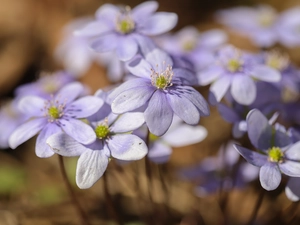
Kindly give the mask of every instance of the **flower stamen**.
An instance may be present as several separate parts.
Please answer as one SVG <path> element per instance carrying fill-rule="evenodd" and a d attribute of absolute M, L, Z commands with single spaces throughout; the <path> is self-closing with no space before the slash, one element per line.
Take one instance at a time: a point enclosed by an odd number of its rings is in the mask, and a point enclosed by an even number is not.
<path fill-rule="evenodd" d="M 151 81 L 152 85 L 156 87 L 157 89 L 161 89 L 165 90 L 168 87 L 172 86 L 173 84 L 171 83 L 174 73 L 171 66 L 169 64 L 164 71 L 160 72 L 158 72 L 154 70 L 151 68 L 151 73 L 150 78 L 151 76 Z M 165 66 L 165 62 L 163 62 L 164 68 Z M 158 64 L 157 67 L 158 69 Z"/>
<path fill-rule="evenodd" d="M 278 147 L 271 147 L 273 148 L 269 149 L 268 153 L 269 159 L 268 157 L 269 161 L 274 162 L 281 163 L 283 160 L 284 154 L 280 148 Z"/>
<path fill-rule="evenodd" d="M 94 131 L 95 131 L 97 138 L 102 139 L 106 138 L 109 134 L 110 132 L 108 124 L 108 118 L 105 118 L 103 122 L 97 125 Z"/>

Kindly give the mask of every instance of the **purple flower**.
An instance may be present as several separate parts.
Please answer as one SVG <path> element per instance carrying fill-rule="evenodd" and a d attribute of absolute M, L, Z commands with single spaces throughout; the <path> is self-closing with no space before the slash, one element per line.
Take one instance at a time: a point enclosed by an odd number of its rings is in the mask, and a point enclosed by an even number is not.
<path fill-rule="evenodd" d="M 204 70 L 199 72 L 198 75 L 199 81 L 201 85 L 206 85 L 212 83 L 210 90 L 214 95 L 217 101 L 219 102 L 230 88 L 231 95 L 239 104 L 250 105 L 256 98 L 256 87 L 254 79 L 270 82 L 277 82 L 282 78 L 278 71 L 263 64 L 259 64 L 254 56 L 246 54 L 237 49 L 232 46 L 226 46 L 221 49 L 215 59 L 216 63 Z"/>
<path fill-rule="evenodd" d="M 40 74 L 40 78 L 37 81 L 19 86 L 15 91 L 16 96 L 34 95 L 49 99 L 52 95 L 56 94 L 62 87 L 74 81 L 74 78 L 68 73 L 63 71 L 59 71 L 52 74 L 43 72 Z"/>
<path fill-rule="evenodd" d="M 195 125 L 199 123 L 200 115 L 209 115 L 209 109 L 207 103 L 200 93 L 188 85 L 194 80 L 194 76 L 188 70 L 177 68 L 172 68 L 173 63 L 170 57 L 164 52 L 158 49 L 156 49 L 147 54 L 145 59 L 139 58 L 129 64 L 128 69 L 131 73 L 139 77 L 128 81 L 119 86 L 111 93 L 109 97 L 112 101 L 111 107 L 113 112 L 119 114 L 135 110 L 142 107 L 145 107 L 144 114 L 146 123 L 151 133 L 161 137 L 170 127 L 174 113 L 188 124 Z"/>
<path fill-rule="evenodd" d="M 300 177 L 300 152 L 299 150 L 300 142 L 291 145 L 292 142 L 287 133 L 272 128 L 267 119 L 260 111 L 255 109 L 250 111 L 247 117 L 248 135 L 251 142 L 261 152 L 255 152 L 236 144 L 235 147 L 240 154 L 250 163 L 260 168 L 260 172 L 259 176 L 262 187 L 267 190 L 273 190 L 277 188 L 281 181 L 281 172 L 292 177 Z"/>
<path fill-rule="evenodd" d="M 118 7 L 111 4 L 105 4 L 98 9 L 96 13 L 96 21 L 90 23 L 81 30 L 76 31 L 76 35 L 95 37 L 90 45 L 96 52 L 102 52 L 115 50 L 120 60 L 125 61 L 129 60 L 135 56 L 138 51 L 138 48 L 146 43 L 151 41 L 147 36 L 152 36 L 161 34 L 170 30 L 177 24 L 177 15 L 173 13 L 168 13 L 164 12 L 154 13 L 158 6 L 157 2 L 153 1 L 148 1 L 140 4 L 131 10 L 129 6 L 123 7 Z"/>
<path fill-rule="evenodd" d="M 16 128 L 20 126 L 24 121 L 28 119 L 28 117 L 20 112 L 20 111 L 17 106 L 19 98 L 7 102 L 1 107 L 0 114 L 0 148 L 9 148 L 9 144 L 8 141 L 10 136 Z"/>
<path fill-rule="evenodd" d="M 257 46 L 262 47 L 269 47 L 273 45 L 278 41 L 277 24 L 277 14 L 274 8 L 270 6 L 266 5 L 260 5 L 255 8 L 247 7 L 237 7 L 229 9 L 222 10 L 217 13 L 217 18 L 218 22 L 226 25 L 248 36 Z"/>
<path fill-rule="evenodd" d="M 222 30 L 216 29 L 206 31 L 200 33 L 195 27 L 189 26 L 172 35 L 166 35 L 162 38 L 158 39 L 158 44 L 165 50 L 172 55 L 178 57 L 182 57 L 187 59 L 193 63 L 195 69 L 198 70 L 202 69 L 214 62 L 214 51 L 223 44 L 227 41 L 227 36 Z"/>
<path fill-rule="evenodd" d="M 298 177 L 290 177 L 287 184 L 285 188 L 285 193 L 289 200 L 290 200 L 295 202 L 300 200 L 300 187 L 299 189 L 300 183 L 300 178 Z"/>
<path fill-rule="evenodd" d="M 58 133 L 53 135 L 47 139 L 48 145 L 58 154 L 69 157 L 76 156 L 80 156 L 78 160 L 76 174 L 76 182 L 79 187 L 83 189 L 90 188 L 104 173 L 111 157 L 121 160 L 137 160 L 143 158 L 147 153 L 148 149 L 144 141 L 135 135 L 128 133 L 140 127 L 144 122 L 144 118 L 142 113 L 127 113 L 120 116 L 111 113 L 104 120 L 92 123 L 94 133 L 97 137 L 96 141 L 88 145 L 81 144 L 65 133 Z"/>
<path fill-rule="evenodd" d="M 300 25 L 300 7 L 294 7 L 285 11 L 279 16 L 278 21 L 278 33 L 280 41 L 282 44 L 288 47 L 292 47 L 299 46 L 300 44 L 300 33 L 299 29 Z"/>
<path fill-rule="evenodd" d="M 35 96 L 26 96 L 19 100 L 19 110 L 30 118 L 27 121 L 16 129 L 11 135 L 9 139 L 9 144 L 12 149 L 14 149 L 35 135 L 40 132 L 37 138 L 35 150 L 38 157 L 51 157 L 54 153 L 46 143 L 46 139 L 53 134 L 61 131 L 62 130 L 79 142 L 85 144 L 89 144 L 95 141 L 96 137 L 95 133 L 90 126 L 79 120 L 81 118 L 85 118 L 95 113 L 102 106 L 103 102 L 100 98 L 90 96 L 86 96 L 79 99 L 75 100 L 84 90 L 83 86 L 78 81 L 65 86 L 50 100 Z"/>

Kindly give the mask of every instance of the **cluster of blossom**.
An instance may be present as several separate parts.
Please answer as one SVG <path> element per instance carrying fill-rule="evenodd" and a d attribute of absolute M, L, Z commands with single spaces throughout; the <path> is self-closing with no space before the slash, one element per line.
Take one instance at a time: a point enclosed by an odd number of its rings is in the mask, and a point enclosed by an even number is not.
<path fill-rule="evenodd" d="M 1 109 L 0 126 L 0 147 L 14 149 L 37 134 L 35 152 L 38 157 L 50 157 L 55 154 L 69 157 L 78 156 L 76 179 L 77 185 L 81 188 L 89 188 L 103 175 L 111 158 L 128 161 L 138 160 L 147 155 L 149 159 L 157 163 L 166 163 L 172 153 L 172 148 L 201 142 L 207 135 L 206 129 L 199 125 L 200 117 L 209 115 L 209 107 L 205 99 L 193 86 L 204 86 L 210 84 L 209 103 L 216 105 L 222 117 L 232 124 L 232 133 L 234 138 L 240 138 L 247 133 L 251 142 L 260 152 L 252 151 L 239 145 L 229 142 L 220 152 L 218 156 L 205 159 L 199 166 L 182 172 L 183 176 L 192 179 L 202 179 L 196 193 L 202 196 L 214 192 L 222 186 L 226 189 L 243 186 L 257 177 L 258 171 L 247 164 L 238 162 L 238 152 L 250 163 L 260 168 L 259 177 L 262 187 L 267 190 L 274 190 L 280 185 L 282 173 L 290 177 L 286 189 L 287 196 L 294 201 L 299 200 L 300 154 L 299 144 L 300 134 L 297 127 L 300 123 L 298 97 L 299 99 L 300 77 L 299 71 L 290 61 L 288 56 L 278 51 L 264 51 L 257 53 L 246 52 L 226 43 L 227 35 L 222 30 L 214 29 L 200 33 L 196 28 L 189 26 L 173 34 L 165 34 L 177 24 L 177 14 L 157 11 L 158 3 L 154 1 L 147 1 L 131 9 L 127 6 L 117 6 L 110 4 L 105 4 L 96 11 L 95 19 L 81 19 L 67 26 L 64 39 L 55 53 L 55 57 L 62 63 L 66 71 L 43 76 L 35 82 L 21 86 L 15 92 L 15 98 Z M 252 37 L 261 47 L 270 46 L 277 40 L 288 46 L 295 45 L 294 34 L 286 33 L 284 37 L 279 32 L 281 26 L 292 29 L 300 17 L 294 10 L 289 10 L 281 14 L 275 24 L 275 14 L 269 7 L 263 6 L 257 9 L 243 8 L 222 11 L 218 15 L 224 23 L 259 36 Z M 108 91 L 98 90 L 93 96 L 89 95 L 89 90 L 75 79 L 84 75 L 93 62 L 100 63 L 107 67 L 107 75 L 116 86 L 106 87 Z M 277 119 L 291 127 L 287 130 L 280 124 L 273 125 Z M 244 13 L 256 19 L 251 20 Z M 261 10 L 266 18 L 260 16 Z"/>

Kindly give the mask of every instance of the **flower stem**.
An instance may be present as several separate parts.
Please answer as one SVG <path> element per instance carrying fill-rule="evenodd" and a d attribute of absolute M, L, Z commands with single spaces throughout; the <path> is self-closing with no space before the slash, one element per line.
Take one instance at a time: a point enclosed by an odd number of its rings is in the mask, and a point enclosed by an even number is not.
<path fill-rule="evenodd" d="M 76 209 L 81 220 L 81 224 L 84 225 L 90 225 L 89 221 L 88 220 L 87 216 L 83 210 L 82 209 L 76 197 L 76 195 L 68 179 L 65 168 L 63 158 L 61 155 L 58 155 L 59 159 L 59 164 L 62 176 L 63 176 L 63 180 L 71 198 L 74 206 Z"/>
<path fill-rule="evenodd" d="M 259 210 L 262 204 L 265 192 L 262 188 L 257 199 L 256 203 L 252 212 L 252 214 L 247 224 L 247 225 L 251 225 L 255 223 L 254 222 L 257 216 Z"/>

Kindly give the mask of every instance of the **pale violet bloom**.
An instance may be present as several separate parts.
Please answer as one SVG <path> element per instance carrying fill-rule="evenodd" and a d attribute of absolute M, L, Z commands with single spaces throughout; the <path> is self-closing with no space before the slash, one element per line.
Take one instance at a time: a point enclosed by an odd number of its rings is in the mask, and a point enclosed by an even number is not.
<path fill-rule="evenodd" d="M 142 113 L 127 113 L 120 116 L 111 113 L 103 120 L 97 122 L 93 122 L 92 125 L 94 133 L 97 137 L 96 141 L 88 145 L 81 144 L 65 133 L 58 133 L 53 135 L 47 139 L 48 145 L 58 154 L 70 157 L 75 156 L 79 156 L 76 172 L 76 182 L 79 188 L 83 189 L 90 188 L 97 180 L 101 178 L 107 167 L 111 157 L 116 159 L 128 161 L 142 159 L 148 152 L 147 146 L 143 140 L 137 136 L 130 133 L 132 131 L 138 128 L 144 124 L 144 118 Z"/>
<path fill-rule="evenodd" d="M 256 7 L 245 7 L 247 6 L 240 7 L 236 7 L 228 9 L 218 11 L 216 15 L 217 21 L 223 24 L 248 36 L 253 42 L 255 44 L 260 47 L 269 47 L 273 45 L 278 41 L 278 37 L 277 28 L 278 24 L 277 23 L 278 15 L 275 9 L 268 5 L 259 5 Z"/>
<path fill-rule="evenodd" d="M 214 54 L 217 48 L 226 43 L 227 39 L 227 36 L 224 31 L 217 29 L 213 29 L 201 32 L 199 32 L 196 28 L 192 26 L 188 26 L 173 34 L 166 35 L 162 38 L 158 39 L 158 44 L 165 50 L 173 56 L 178 57 L 182 57 L 187 59 L 192 62 L 195 69 L 198 70 L 202 69 L 214 62 Z"/>
<path fill-rule="evenodd" d="M 0 148 L 9 148 L 9 144 L 8 141 L 10 136 L 16 128 L 17 128 L 28 119 L 28 116 L 27 116 L 20 112 L 20 111 L 17 106 L 19 98 L 15 98 L 15 99 L 7 101 L 6 103 L 1 106 L 0 113 Z"/>
<path fill-rule="evenodd" d="M 300 7 L 298 6 L 299 7 L 294 7 L 283 12 L 281 14 L 278 19 L 278 33 L 280 41 L 283 45 L 292 48 L 290 47 L 300 46 L 300 28 L 299 30 L 300 24 Z"/>
<path fill-rule="evenodd" d="M 96 137 L 95 133 L 91 127 L 79 119 L 85 118 L 97 112 L 104 102 L 99 97 L 87 96 L 77 99 L 78 96 L 84 91 L 84 87 L 79 82 L 74 82 L 65 86 L 55 95 L 51 99 L 47 99 L 32 95 L 26 96 L 19 100 L 18 106 L 20 111 L 29 118 L 26 122 L 19 126 L 11 135 L 9 139 L 9 145 L 13 150 L 18 146 L 37 134 L 38 132 L 39 134 L 36 141 L 35 152 L 38 157 L 51 157 L 54 153 L 46 143 L 47 138 L 53 134 L 61 131 L 62 130 L 71 136 L 79 142 L 85 144 L 89 144 L 95 141 Z"/>
<path fill-rule="evenodd" d="M 169 128 L 172 122 L 174 113 L 189 125 L 197 125 L 200 119 L 200 115 L 209 115 L 209 108 L 207 103 L 200 93 L 190 86 L 194 81 L 195 77 L 190 71 L 179 68 L 173 68 L 173 62 L 167 54 L 159 49 L 155 49 L 146 55 L 145 59 L 139 58 L 129 63 L 128 68 L 130 72 L 138 77 L 127 81 L 115 89 L 109 96 L 113 113 L 121 114 L 127 112 L 137 110 L 143 108 L 146 123 L 151 133 L 157 136 L 163 135 Z"/>
<path fill-rule="evenodd" d="M 294 202 L 299 201 L 300 199 L 300 187 L 299 189 L 300 183 L 300 177 L 290 177 L 285 188 L 285 193 L 288 199 Z"/>
<path fill-rule="evenodd" d="M 151 41 L 148 37 L 158 35 L 166 32 L 172 29 L 177 23 L 177 16 L 175 13 L 159 12 L 155 12 L 158 7 L 158 3 L 155 1 L 147 1 L 138 5 L 132 9 L 128 6 L 124 7 L 120 7 L 110 4 L 105 4 L 100 7 L 95 14 L 96 20 L 90 23 L 83 28 L 75 32 L 76 35 L 88 37 L 94 37 L 90 44 L 91 48 L 98 52 L 115 51 L 120 60 L 125 61 L 132 59 L 137 53 L 139 48 Z"/>
<path fill-rule="evenodd" d="M 293 144 L 291 139 L 286 132 L 279 127 L 281 129 L 276 129 L 272 127 L 267 119 L 260 111 L 254 109 L 247 115 L 247 121 L 248 135 L 251 142 L 260 152 L 252 151 L 236 144 L 235 147 L 240 154 L 250 163 L 260 168 L 259 178 L 262 187 L 268 191 L 276 189 L 279 185 L 281 181 L 282 173 L 292 177 L 300 177 L 300 150 L 299 152 L 300 142 Z"/>
<path fill-rule="evenodd" d="M 255 101 L 257 93 L 254 79 L 269 82 L 277 82 L 281 80 L 281 75 L 278 70 L 276 70 L 262 63 L 259 63 L 255 56 L 243 52 L 230 45 L 227 45 L 220 49 L 215 59 L 215 63 L 198 73 L 198 77 L 200 85 L 207 85 L 211 83 L 210 90 L 215 97 L 217 102 L 220 102 L 223 97 L 229 89 L 232 96 L 237 103 L 244 105 L 250 105 Z"/>
<path fill-rule="evenodd" d="M 177 116 L 173 116 L 173 121 L 168 131 L 162 136 L 158 137 L 152 134 L 150 134 L 149 152 L 147 156 L 148 156 L 151 161 L 158 163 L 164 163 L 168 161 L 173 151 L 172 148 L 175 147 L 182 147 L 198 143 L 205 139 L 207 135 L 207 131 L 205 127 L 199 125 L 195 126 L 191 126 L 183 123 L 181 119 L 180 120 Z"/>
<path fill-rule="evenodd" d="M 15 95 L 19 97 L 22 97 L 26 95 L 35 95 L 44 98 L 50 99 L 52 95 L 56 94 L 62 87 L 74 81 L 74 77 L 67 72 L 63 71 L 59 71 L 52 73 L 42 72 L 40 75 L 39 79 L 33 82 L 24 84 L 18 87 L 15 91 Z"/>

